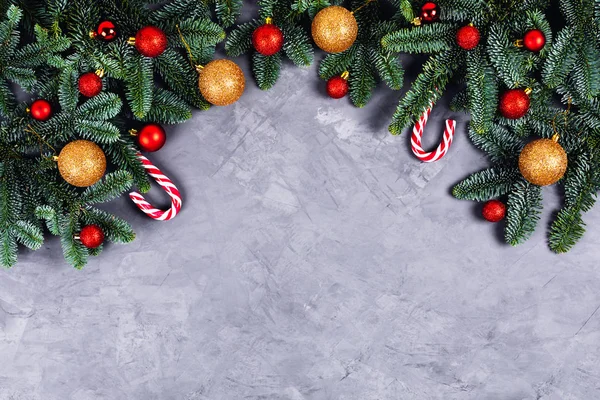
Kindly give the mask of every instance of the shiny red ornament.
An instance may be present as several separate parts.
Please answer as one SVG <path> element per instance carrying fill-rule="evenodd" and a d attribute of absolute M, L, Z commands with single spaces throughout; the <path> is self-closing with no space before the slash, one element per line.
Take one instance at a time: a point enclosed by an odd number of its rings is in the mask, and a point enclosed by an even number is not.
<path fill-rule="evenodd" d="M 144 126 L 137 134 L 138 143 L 142 151 L 149 152 L 153 152 L 157 151 L 163 147 L 166 141 L 166 132 L 160 125 L 151 123 Z"/>
<path fill-rule="evenodd" d="M 484 205 L 482 210 L 482 214 L 483 218 L 490 222 L 498 222 L 505 218 L 506 212 L 506 207 L 504 203 L 498 200 L 488 200 Z"/>
<path fill-rule="evenodd" d="M 133 43 L 140 54 L 144 56 L 152 58 L 160 56 L 167 48 L 167 37 L 161 29 L 153 26 L 147 26 L 140 29 L 135 36 L 134 40 L 130 40 L 130 43 Z"/>
<path fill-rule="evenodd" d="M 94 249 L 100 246 L 103 242 L 105 237 L 103 231 L 98 225 L 92 224 L 91 225 L 87 225 L 82 228 L 79 235 L 79 239 L 84 246 L 91 249 Z"/>
<path fill-rule="evenodd" d="M 475 48 L 479 43 L 481 37 L 479 30 L 475 26 L 471 25 L 467 25 L 459 28 L 456 35 L 456 39 L 458 46 L 465 50 L 471 50 Z"/>
<path fill-rule="evenodd" d="M 284 39 L 282 31 L 272 23 L 268 22 L 255 29 L 252 35 L 252 43 L 255 49 L 261 54 L 267 56 L 271 56 L 279 52 L 282 48 Z"/>
<path fill-rule="evenodd" d="M 80 76 L 78 83 L 78 89 L 81 94 L 86 97 L 93 97 L 99 94 L 102 90 L 103 86 L 101 77 L 97 74 L 92 72 L 88 72 Z"/>
<path fill-rule="evenodd" d="M 421 8 L 420 15 L 421 21 L 430 23 L 439 20 L 439 8 L 437 4 L 433 2 L 426 2 Z"/>
<path fill-rule="evenodd" d="M 500 98 L 499 107 L 500 112 L 505 118 L 512 119 L 518 119 L 524 116 L 528 112 L 530 105 L 530 99 L 526 90 L 522 89 L 510 89 L 503 93 Z"/>
<path fill-rule="evenodd" d="M 348 93 L 349 87 L 348 81 L 347 79 L 347 75 L 343 74 L 340 76 L 335 76 L 330 78 L 327 82 L 326 89 L 328 94 L 331 98 L 338 99 L 344 97 Z"/>
<path fill-rule="evenodd" d="M 546 43 L 546 38 L 542 31 L 538 29 L 533 29 L 526 32 L 523 38 L 523 46 L 528 50 L 532 52 L 538 52 L 542 50 Z"/>
<path fill-rule="evenodd" d="M 42 99 L 38 99 L 33 102 L 29 108 L 29 111 L 33 119 L 40 121 L 45 121 L 49 119 L 52 115 L 52 107 L 50 103 L 46 100 Z"/>
<path fill-rule="evenodd" d="M 100 39 L 106 41 L 111 41 L 117 38 L 117 31 L 115 26 L 113 22 L 109 21 L 102 21 L 98 26 L 92 36 Z"/>

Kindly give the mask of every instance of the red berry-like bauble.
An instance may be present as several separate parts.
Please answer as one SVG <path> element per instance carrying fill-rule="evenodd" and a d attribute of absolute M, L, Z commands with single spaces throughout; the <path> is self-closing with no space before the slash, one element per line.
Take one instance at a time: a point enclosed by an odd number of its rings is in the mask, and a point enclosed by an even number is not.
<path fill-rule="evenodd" d="M 479 31 L 475 26 L 471 25 L 467 25 L 459 28 L 456 35 L 456 39 L 458 46 L 465 50 L 471 50 L 475 48 L 479 43 L 481 37 Z"/>
<path fill-rule="evenodd" d="M 79 235 L 79 238 L 82 244 L 86 247 L 92 249 L 99 247 L 103 243 L 104 239 L 104 234 L 101 228 L 98 225 L 93 224 L 87 225 L 82 228 Z"/>
<path fill-rule="evenodd" d="M 29 111 L 33 119 L 40 121 L 46 121 L 51 117 L 52 113 L 52 107 L 50 103 L 46 100 L 42 99 L 38 99 L 33 102 L 29 108 Z"/>
<path fill-rule="evenodd" d="M 282 31 L 276 26 L 269 22 L 268 22 L 255 29 L 252 35 L 252 43 L 255 49 L 261 54 L 267 56 L 272 56 L 281 50 L 284 39 Z"/>
<path fill-rule="evenodd" d="M 505 204 L 498 200 L 488 200 L 484 205 L 482 210 L 482 214 L 485 219 L 490 222 L 498 222 L 505 218 L 506 212 L 506 208 Z"/>
<path fill-rule="evenodd" d="M 97 74 L 92 72 L 88 72 L 80 76 L 78 83 L 78 89 L 81 94 L 86 97 L 93 97 L 99 94 L 102 90 L 103 85 L 101 77 Z"/>
<path fill-rule="evenodd" d="M 140 147 L 143 151 L 148 152 L 153 152 L 157 151 L 163 147 L 166 141 L 166 132 L 160 125 L 151 123 L 146 125 L 137 133 L 138 141 Z"/>
<path fill-rule="evenodd" d="M 439 9 L 437 4 L 433 2 L 426 2 L 422 7 L 420 13 L 420 17 L 423 22 L 427 22 L 429 23 L 437 21 L 439 18 Z"/>
<path fill-rule="evenodd" d="M 153 26 L 147 26 L 140 29 L 136 34 L 134 44 L 139 53 L 144 56 L 152 58 L 160 56 L 167 48 L 167 37 L 161 29 Z"/>
<path fill-rule="evenodd" d="M 524 116 L 528 112 L 530 105 L 530 99 L 526 90 L 520 89 L 510 89 L 503 93 L 500 98 L 499 109 L 500 113 L 506 118 L 511 119 L 518 119 Z"/>
<path fill-rule="evenodd" d="M 526 32 L 523 38 L 523 46 L 528 50 L 532 52 L 539 52 L 545 45 L 546 39 L 542 31 L 538 29 L 533 29 Z"/>
<path fill-rule="evenodd" d="M 344 97 L 348 93 L 349 87 L 347 77 L 343 75 L 341 76 L 336 76 L 332 77 L 327 81 L 327 85 L 326 87 L 328 95 L 332 98 L 337 99 Z"/>
<path fill-rule="evenodd" d="M 98 26 L 95 32 L 94 37 L 98 38 L 105 41 L 112 41 L 117 37 L 117 33 L 116 28 L 113 22 L 109 21 L 102 21 Z"/>

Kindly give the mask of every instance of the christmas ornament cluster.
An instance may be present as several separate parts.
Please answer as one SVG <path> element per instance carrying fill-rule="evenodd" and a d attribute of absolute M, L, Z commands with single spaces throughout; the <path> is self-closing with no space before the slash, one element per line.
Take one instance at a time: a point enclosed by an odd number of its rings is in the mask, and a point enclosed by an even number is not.
<path fill-rule="evenodd" d="M 549 247 L 556 252 L 568 251 L 584 235 L 583 213 L 591 208 L 600 185 L 600 10 L 593 0 L 559 0 L 562 22 L 553 26 L 546 16 L 557 9 L 545 1 L 508 4 L 501 1 L 409 1 L 391 2 L 371 0 L 342 2 L 268 0 L 259 2 L 255 20 L 237 24 L 243 1 L 219 0 L 207 3 L 171 0 L 149 7 L 144 0 L 129 0 L 126 7 L 118 0 L 78 0 L 48 5 L 41 1 L 23 10 L 7 2 L 0 4 L 0 86 L 0 153 L 0 193 L 11 193 L 0 206 L 0 263 L 6 267 L 16 264 L 19 244 L 35 250 L 43 244 L 44 229 L 60 237 L 66 260 L 79 269 L 85 265 L 89 256 L 99 255 L 105 242 L 127 243 L 136 237 L 129 223 L 95 206 L 117 197 L 135 185 L 142 194 L 150 189 L 150 177 L 163 187 L 172 200 L 171 210 L 155 210 L 137 191 L 130 197 L 145 214 L 157 220 L 171 220 L 182 208 L 178 189 L 143 154 L 162 150 L 167 140 L 165 125 L 186 122 L 193 108 L 205 110 L 213 106 L 231 106 L 241 99 L 248 82 L 234 58 L 252 52 L 253 81 L 265 91 L 277 83 L 285 56 L 297 66 L 310 66 L 318 52 L 322 92 L 332 99 L 347 98 L 358 107 L 366 106 L 380 81 L 395 91 L 406 87 L 400 55 L 425 55 L 422 70 L 399 99 L 398 107 L 391 117 L 390 132 L 397 135 L 413 125 L 413 154 L 423 162 L 439 162 L 450 150 L 456 122 L 447 119 L 443 142 L 434 153 L 422 149 L 420 139 L 432 108 L 453 83 L 464 88 L 450 100 L 453 112 L 468 112 L 471 117 L 467 133 L 474 144 L 488 155 L 494 166 L 469 176 L 453 188 L 454 197 L 483 202 L 482 217 L 491 222 L 504 221 L 506 242 L 516 246 L 532 235 L 540 216 L 542 187 L 556 184 L 565 185 L 564 204 L 549 229 Z M 13 83 L 31 95 L 24 103 L 14 95 Z M 217 55 L 216 50 L 221 41 L 228 56 Z"/>

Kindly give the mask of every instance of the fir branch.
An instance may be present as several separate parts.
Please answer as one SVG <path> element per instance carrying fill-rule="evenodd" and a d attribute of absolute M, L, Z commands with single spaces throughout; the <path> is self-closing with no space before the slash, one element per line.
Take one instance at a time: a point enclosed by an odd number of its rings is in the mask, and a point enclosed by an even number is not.
<path fill-rule="evenodd" d="M 400 102 L 393 116 L 389 129 L 392 134 L 397 135 L 401 133 L 403 129 L 419 118 L 419 117 L 430 105 L 438 100 L 450 79 L 453 73 L 453 68 L 456 64 L 456 53 L 449 51 L 432 56 L 423 66 L 423 70 L 413 83 L 411 88 L 406 94 Z"/>
<path fill-rule="evenodd" d="M 130 173 L 126 171 L 120 170 L 106 175 L 102 180 L 86 189 L 81 196 L 80 201 L 85 204 L 93 204 L 107 202 L 117 198 L 131 187 L 133 183 L 133 179 Z"/>
<path fill-rule="evenodd" d="M 257 52 L 253 56 L 253 72 L 258 85 L 261 90 L 268 90 L 275 84 L 279 76 L 281 65 L 281 57 L 279 52 L 272 56 L 265 56 Z"/>
<path fill-rule="evenodd" d="M 127 89 L 126 94 L 132 111 L 137 118 L 144 118 L 146 114 L 150 109 L 152 104 L 153 84 L 152 63 L 151 59 L 140 56 L 135 56 L 130 60 L 130 64 L 127 68 L 127 73 L 125 82 Z"/>
<path fill-rule="evenodd" d="M 372 96 L 372 92 L 376 84 L 375 73 L 370 62 L 368 51 L 364 44 L 359 44 L 357 50 L 355 63 L 351 66 L 350 71 L 349 83 L 350 87 L 350 97 L 353 104 L 358 107 L 364 107 Z"/>
<path fill-rule="evenodd" d="M 479 134 L 484 134 L 490 130 L 496 112 L 497 104 L 498 91 L 493 70 L 489 66 L 478 48 L 467 53 L 467 71 L 466 75 L 467 83 L 467 91 L 469 98 L 469 104 L 472 117 L 470 124 L 472 130 Z"/>
<path fill-rule="evenodd" d="M 575 34 L 574 30 L 568 27 L 564 27 L 558 34 L 553 46 L 548 55 L 542 71 L 542 77 L 545 84 L 552 88 L 556 88 L 566 77 L 570 72 L 576 61 L 576 54 L 572 50 Z"/>
<path fill-rule="evenodd" d="M 453 187 L 452 195 L 458 199 L 467 200 L 484 201 L 498 197 L 507 194 L 521 175 L 516 167 L 510 168 L 500 166 L 496 166 L 473 174 Z"/>
<path fill-rule="evenodd" d="M 507 205 L 508 210 L 507 212 L 505 230 L 505 241 L 513 246 L 523 243 L 532 235 L 539 220 L 542 207 L 541 187 L 530 184 L 523 180 L 519 180 L 513 186 L 508 198 Z"/>
<path fill-rule="evenodd" d="M 181 123 L 191 118 L 192 116 L 190 106 L 183 100 L 173 92 L 159 88 L 155 88 L 151 107 L 144 120 L 153 122 L 170 124 Z"/>
<path fill-rule="evenodd" d="M 435 23 L 433 24 L 410 28 L 404 28 L 386 35 L 381 39 L 381 43 L 384 48 L 395 52 L 418 53 L 433 53 L 451 49 L 454 30 L 454 27 L 444 24 Z"/>
<path fill-rule="evenodd" d="M 309 38 L 301 27 L 285 25 L 281 28 L 284 35 L 284 41 L 283 50 L 288 58 L 297 66 L 304 67 L 311 65 L 314 57 L 314 52 Z"/>
<path fill-rule="evenodd" d="M 82 220 L 87 224 L 95 224 L 101 227 L 108 240 L 115 243 L 127 243 L 132 242 L 135 238 L 135 234 L 129 223 L 118 217 L 96 208 L 88 207 L 82 215 Z"/>

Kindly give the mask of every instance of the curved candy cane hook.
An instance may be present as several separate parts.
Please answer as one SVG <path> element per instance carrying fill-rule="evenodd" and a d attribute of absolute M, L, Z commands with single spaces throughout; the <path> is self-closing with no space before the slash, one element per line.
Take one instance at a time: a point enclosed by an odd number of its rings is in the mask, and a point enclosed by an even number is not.
<path fill-rule="evenodd" d="M 146 171 L 163 189 L 171 198 L 171 207 L 166 210 L 162 210 L 155 208 L 149 203 L 145 199 L 140 193 L 136 192 L 129 193 L 130 198 L 136 205 L 136 206 L 151 218 L 157 220 L 164 221 L 173 219 L 181 209 L 182 203 L 180 192 L 170 179 L 166 176 L 145 157 L 141 153 L 137 153 L 137 157 L 141 162 Z"/>
<path fill-rule="evenodd" d="M 422 145 L 421 138 L 429 116 L 434 105 L 432 102 L 430 106 L 426 109 L 414 126 L 411 138 L 411 144 L 412 150 L 416 157 L 425 162 L 434 162 L 444 157 L 450 147 L 451 146 L 455 131 L 456 121 L 449 119 L 445 121 L 445 128 L 442 142 L 438 146 L 436 150 L 432 152 L 425 152 L 421 146 Z"/>

